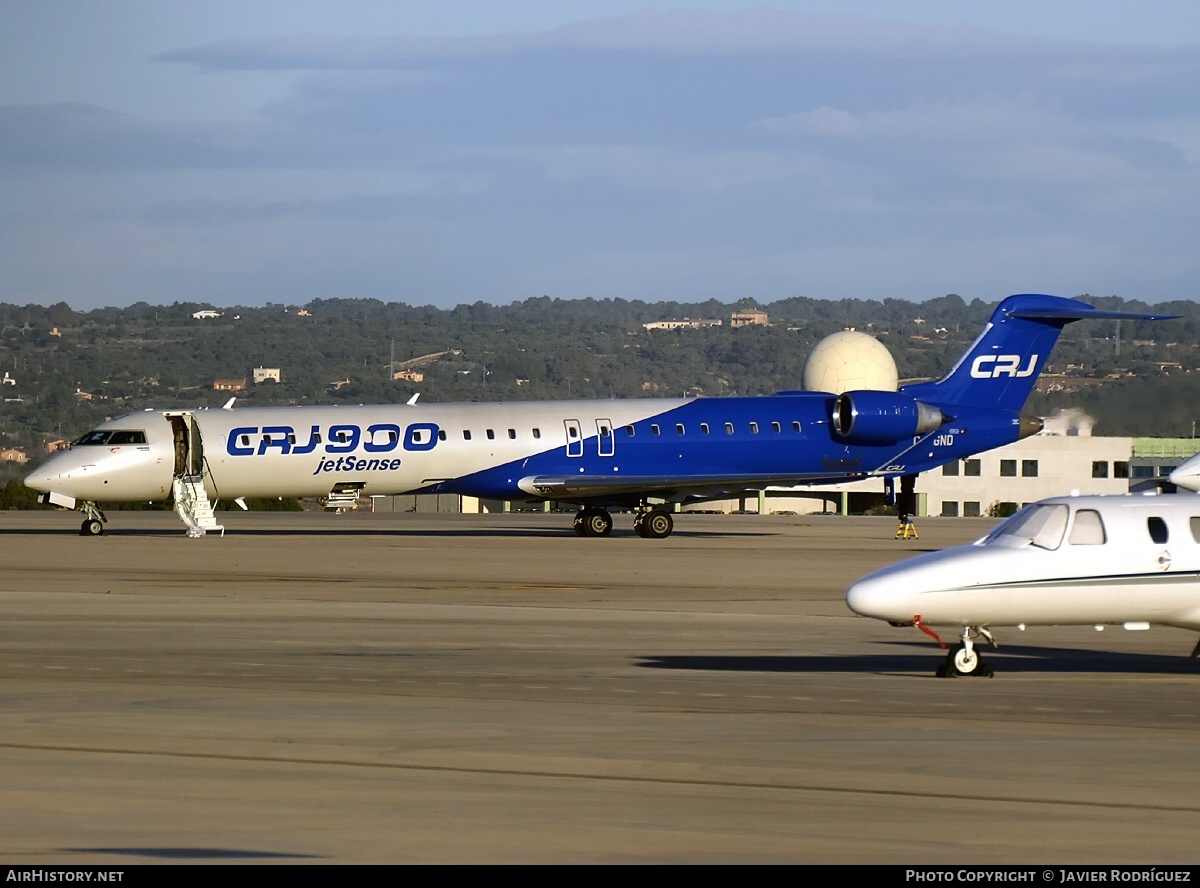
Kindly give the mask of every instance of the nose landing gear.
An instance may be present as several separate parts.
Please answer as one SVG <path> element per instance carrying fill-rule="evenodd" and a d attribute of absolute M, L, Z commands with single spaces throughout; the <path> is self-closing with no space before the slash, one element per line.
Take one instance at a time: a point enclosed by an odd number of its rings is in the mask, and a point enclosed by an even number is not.
<path fill-rule="evenodd" d="M 94 502 L 86 501 L 78 505 L 79 510 L 83 512 L 86 516 L 80 525 L 80 536 L 93 537 L 106 534 L 105 524 L 107 520 L 103 513 Z"/>
<path fill-rule="evenodd" d="M 995 648 L 995 641 L 988 629 L 981 627 L 963 627 L 961 634 L 962 642 L 948 653 L 945 661 L 936 671 L 937 677 L 981 677 L 990 678 L 994 676 L 994 671 L 983 659 L 975 649 L 973 636 L 977 635 L 983 637 Z"/>

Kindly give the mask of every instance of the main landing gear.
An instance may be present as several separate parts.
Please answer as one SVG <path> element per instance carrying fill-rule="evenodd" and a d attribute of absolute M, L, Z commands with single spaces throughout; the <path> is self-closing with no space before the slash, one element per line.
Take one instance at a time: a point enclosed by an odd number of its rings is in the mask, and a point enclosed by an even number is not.
<path fill-rule="evenodd" d="M 597 507 L 587 507 L 578 512 L 574 520 L 573 527 L 577 536 L 604 537 L 611 533 L 613 522 L 611 517 L 607 510 Z"/>
<path fill-rule="evenodd" d="M 634 521 L 634 530 L 639 537 L 651 539 L 663 539 L 669 536 L 673 529 L 673 518 L 668 511 L 661 509 L 654 509 L 638 513 Z"/>
<path fill-rule="evenodd" d="M 985 627 L 963 627 L 961 634 L 961 643 L 950 650 L 944 663 L 936 671 L 936 676 L 948 678 L 961 677 L 983 677 L 990 678 L 994 676 L 994 671 L 983 659 L 975 649 L 973 636 L 980 636 L 987 640 L 993 647 L 997 647 L 994 638 Z"/>
<path fill-rule="evenodd" d="M 664 539 L 670 535 L 673 529 L 673 519 L 671 513 L 663 509 L 657 508 L 638 512 L 634 520 L 634 531 L 639 537 L 651 539 Z M 577 536 L 594 537 L 603 537 L 611 535 L 613 520 L 607 510 L 599 507 L 589 506 L 578 512 L 573 523 L 573 528 Z"/>

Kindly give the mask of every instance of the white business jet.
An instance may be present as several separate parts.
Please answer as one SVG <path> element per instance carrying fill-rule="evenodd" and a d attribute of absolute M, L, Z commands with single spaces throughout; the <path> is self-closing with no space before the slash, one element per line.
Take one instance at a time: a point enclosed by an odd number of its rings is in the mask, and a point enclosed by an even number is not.
<path fill-rule="evenodd" d="M 875 572 L 854 583 L 846 593 L 847 604 L 855 613 L 884 620 L 895 626 L 914 626 L 938 639 L 932 627 L 957 627 L 960 641 L 937 671 L 938 676 L 983 675 L 993 674 L 974 647 L 980 637 L 994 644 L 990 627 L 1040 625 L 1120 625 L 1127 629 L 1147 629 L 1153 623 L 1200 631 L 1200 497 L 1181 494 L 1132 494 L 1128 495 L 1055 497 L 1027 506 L 975 543 L 918 556 Z"/>

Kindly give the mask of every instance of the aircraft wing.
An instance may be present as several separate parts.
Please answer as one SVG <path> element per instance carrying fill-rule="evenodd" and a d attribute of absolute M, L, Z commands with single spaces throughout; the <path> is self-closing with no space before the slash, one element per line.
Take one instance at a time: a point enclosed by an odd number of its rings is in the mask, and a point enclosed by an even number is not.
<path fill-rule="evenodd" d="M 637 495 L 653 495 L 676 499 L 689 496 L 705 497 L 747 490 L 757 490 L 769 487 L 784 487 L 848 481 L 846 471 L 801 475 L 776 475 L 752 474 L 740 475 L 690 475 L 686 477 L 622 475 L 530 476 L 521 479 L 517 485 L 525 492 L 538 497 L 576 501 L 597 498 Z"/>

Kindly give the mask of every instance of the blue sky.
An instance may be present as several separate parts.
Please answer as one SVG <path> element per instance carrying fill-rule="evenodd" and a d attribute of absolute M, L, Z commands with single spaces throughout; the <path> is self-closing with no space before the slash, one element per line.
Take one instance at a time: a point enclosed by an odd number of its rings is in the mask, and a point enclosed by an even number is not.
<path fill-rule="evenodd" d="M 68 303 L 78 308 L 137 302 L 304 303 L 319 297 L 366 297 L 445 306 L 539 296 L 733 301 L 793 296 L 927 299 L 951 292 L 992 301 L 1013 292 L 1113 294 L 1152 301 L 1195 298 L 1200 277 L 1200 5 L 1189 2 L 789 2 L 777 4 L 612 2 L 176 2 L 172 0 L 0 0 L 0 302 Z"/>

